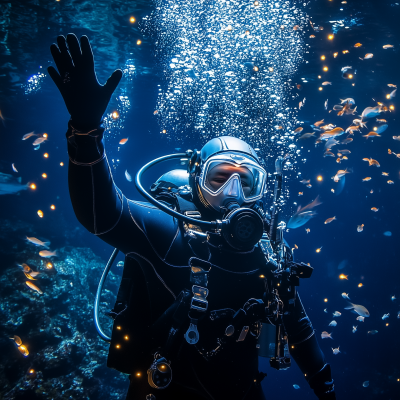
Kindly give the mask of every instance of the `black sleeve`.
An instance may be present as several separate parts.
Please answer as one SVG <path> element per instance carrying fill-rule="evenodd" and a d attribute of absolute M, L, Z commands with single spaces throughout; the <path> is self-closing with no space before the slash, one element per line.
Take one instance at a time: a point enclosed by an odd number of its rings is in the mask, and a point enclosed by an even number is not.
<path fill-rule="evenodd" d="M 73 127 L 70 120 L 67 133 L 69 161 L 68 179 L 70 196 L 75 214 L 80 223 L 90 232 L 100 237 L 101 239 L 125 253 L 135 250 L 131 246 L 139 248 L 144 239 L 144 235 L 135 222 L 134 216 L 130 215 L 128 201 L 123 195 L 120 189 L 115 185 L 104 149 L 103 136 L 104 128 L 101 126 L 87 132 L 81 132 Z"/>

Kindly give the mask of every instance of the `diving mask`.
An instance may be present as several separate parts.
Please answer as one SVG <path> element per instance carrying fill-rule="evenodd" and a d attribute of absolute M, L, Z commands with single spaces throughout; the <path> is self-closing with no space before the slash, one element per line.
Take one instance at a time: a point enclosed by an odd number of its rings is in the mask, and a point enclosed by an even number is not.
<path fill-rule="evenodd" d="M 204 163 L 199 178 L 199 185 L 203 196 L 208 203 L 216 210 L 220 212 L 226 205 L 232 202 L 236 202 L 240 206 L 254 202 L 262 198 L 264 191 L 266 180 L 266 171 L 254 160 L 239 153 L 228 153 L 224 152 L 211 157 Z"/>

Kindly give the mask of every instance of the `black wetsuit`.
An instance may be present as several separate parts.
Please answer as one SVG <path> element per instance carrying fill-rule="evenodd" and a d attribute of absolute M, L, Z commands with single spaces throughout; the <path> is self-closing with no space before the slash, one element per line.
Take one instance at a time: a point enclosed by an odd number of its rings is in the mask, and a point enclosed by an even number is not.
<path fill-rule="evenodd" d="M 233 252 L 199 242 L 187 236 L 180 222 L 150 204 L 127 199 L 114 183 L 109 165 L 104 150 L 101 127 L 88 133 L 75 131 L 70 124 L 67 134 L 70 160 L 69 167 L 69 190 L 75 214 L 85 228 L 126 255 L 125 269 L 131 268 L 130 304 L 137 305 L 128 327 L 114 324 L 111 346 L 119 346 L 120 358 L 133 357 L 131 373 L 131 383 L 128 394 L 129 399 L 144 400 L 151 392 L 157 400 L 170 399 L 261 400 L 265 398 L 258 380 L 258 357 L 255 337 L 249 333 L 244 341 L 227 344 L 220 352 L 208 361 L 191 345 L 183 340 L 172 361 L 173 379 L 172 384 L 164 390 L 153 389 L 148 385 L 146 371 L 153 359 L 151 351 L 165 340 L 163 329 L 169 330 L 168 322 L 159 324 L 160 329 L 154 330 L 152 326 L 174 302 L 182 289 L 191 289 L 188 261 L 190 257 L 208 258 L 213 265 L 209 275 L 209 310 L 228 308 L 239 310 L 249 298 L 261 299 L 265 288 L 259 276 L 258 261 L 261 253 L 258 246 L 248 253 Z M 317 343 L 311 323 L 305 312 L 301 300 L 297 298 L 294 309 L 290 314 L 284 316 L 284 323 L 289 339 L 289 345 L 296 347 L 290 353 L 305 375 L 311 377 L 319 372 L 325 365 L 324 357 Z M 204 338 L 213 327 L 199 322 L 199 335 Z M 114 364 L 116 349 L 110 364 Z M 138 355 L 132 357 L 131 351 Z"/>

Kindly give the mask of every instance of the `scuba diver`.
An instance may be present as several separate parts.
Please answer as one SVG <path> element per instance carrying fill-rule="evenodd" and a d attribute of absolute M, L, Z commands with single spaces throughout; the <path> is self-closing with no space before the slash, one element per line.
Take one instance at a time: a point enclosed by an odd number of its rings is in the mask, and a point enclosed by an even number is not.
<path fill-rule="evenodd" d="M 69 158 L 69 190 L 74 211 L 79 221 L 87 230 L 125 254 L 124 270 L 115 306 L 108 314 L 114 320 L 107 365 L 131 376 L 127 399 L 144 400 L 184 399 L 201 400 L 265 400 L 260 383 L 266 374 L 258 371 L 258 356 L 268 352 L 263 343 L 270 326 L 274 329 L 274 346 L 270 364 L 277 369 L 287 369 L 292 356 L 319 400 L 336 399 L 330 369 L 318 344 L 314 330 L 296 290 L 300 278 L 311 276 L 312 268 L 294 261 L 289 247 L 285 244 L 274 213 L 269 218 L 262 205 L 267 175 L 254 150 L 245 142 L 230 136 L 213 138 L 200 149 L 165 158 L 188 158 L 188 171 L 174 170 L 165 174 L 151 187 L 150 194 L 141 186 L 140 177 L 146 167 L 136 176 L 136 185 L 149 202 L 128 200 L 114 182 L 104 147 L 102 119 L 110 99 L 122 76 L 122 70 L 116 70 L 103 86 L 96 79 L 92 50 L 88 38 L 83 35 L 79 42 L 75 34 L 68 34 L 66 39 L 60 35 L 50 49 L 58 70 L 49 66 L 48 72 L 60 91 L 71 117 L 66 134 Z M 277 177 L 282 176 L 277 162 Z"/>

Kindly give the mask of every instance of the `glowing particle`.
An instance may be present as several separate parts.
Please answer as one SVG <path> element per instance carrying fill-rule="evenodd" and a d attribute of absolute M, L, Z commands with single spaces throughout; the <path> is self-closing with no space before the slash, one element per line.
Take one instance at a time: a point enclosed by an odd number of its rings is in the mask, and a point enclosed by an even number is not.
<path fill-rule="evenodd" d="M 49 157 L 48 153 L 44 153 L 43 157 L 44 155 L 44 158 L 48 158 Z"/>
<path fill-rule="evenodd" d="M 245 32 L 246 35 L 249 35 L 250 33 L 249 29 L 248 31 L 247 29 Z"/>
<path fill-rule="evenodd" d="M 137 45 L 139 45 L 143 42 L 141 40 L 137 40 L 136 44 L 137 42 Z"/>
<path fill-rule="evenodd" d="M 364 285 L 361 283 L 359 283 L 358 286 L 360 288 Z"/>
<path fill-rule="evenodd" d="M 318 75 L 318 79 L 321 79 L 321 75 Z"/>
<path fill-rule="evenodd" d="M 348 54 L 349 52 L 349 50 L 343 50 L 342 53 L 344 54 Z"/>
<path fill-rule="evenodd" d="M 47 174 L 45 173 L 43 173 L 42 176 L 43 178 L 47 178 Z"/>
<path fill-rule="evenodd" d="M 333 34 L 329 34 L 328 36 L 328 40 L 333 40 L 334 39 L 334 35 Z"/>
<path fill-rule="evenodd" d="M 269 72 L 273 72 L 274 71 L 273 67 L 270 67 L 268 68 Z"/>
<path fill-rule="evenodd" d="M 320 253 L 322 248 L 321 246 L 321 248 L 317 248 L 316 251 L 318 253 Z"/>
<path fill-rule="evenodd" d="M 51 204 L 53 205 L 50 206 L 51 210 L 55 210 L 56 206 L 55 208 L 55 205 Z"/>
<path fill-rule="evenodd" d="M 352 73 L 351 75 L 350 73 L 348 76 L 348 79 L 352 79 L 353 77 Z"/>
<path fill-rule="evenodd" d="M 326 298 L 325 297 L 324 302 L 328 302 L 328 299 Z"/>
<path fill-rule="evenodd" d="M 231 25 L 228 25 L 227 28 L 228 31 L 232 31 L 232 29 L 233 29 Z"/>
<path fill-rule="evenodd" d="M 390 105 L 389 108 L 390 110 L 394 110 L 395 106 L 394 108 L 394 105 Z"/>
<path fill-rule="evenodd" d="M 318 90 L 321 91 L 324 89 L 321 87 L 319 87 Z"/>
<path fill-rule="evenodd" d="M 115 112 L 112 112 L 112 118 L 115 119 L 119 118 L 119 113 L 117 111 L 113 111 Z"/>
<path fill-rule="evenodd" d="M 340 274 L 339 277 L 339 279 L 344 280 L 348 280 L 348 275 L 342 274 Z"/>
<path fill-rule="evenodd" d="M 320 174 L 317 178 L 318 181 L 322 181 L 323 179 L 323 178 Z"/>
<path fill-rule="evenodd" d="M 45 132 L 42 136 L 46 138 L 48 137 L 48 134 L 46 133 Z"/>
<path fill-rule="evenodd" d="M 38 210 L 37 213 L 40 218 L 43 218 L 44 214 L 43 213 L 41 210 Z"/>
<path fill-rule="evenodd" d="M 259 1 L 254 1 L 253 5 L 254 3 L 254 6 L 259 6 Z"/>
<path fill-rule="evenodd" d="M 326 66 L 324 66 L 323 69 L 323 71 L 326 71 L 324 72 L 328 71 L 328 67 Z"/>
<path fill-rule="evenodd" d="M 336 58 L 338 54 L 338 52 L 334 52 L 336 53 L 333 53 L 334 58 Z"/>
<path fill-rule="evenodd" d="M 62 162 L 60 162 L 60 166 L 64 166 L 64 163 Z"/>
<path fill-rule="evenodd" d="M 255 72 L 259 71 L 259 68 L 256 66 L 254 66 L 253 69 Z"/>
<path fill-rule="evenodd" d="M 165 134 L 167 131 L 165 129 L 161 132 Z"/>
<path fill-rule="evenodd" d="M 36 188 L 36 186 L 33 182 L 32 185 L 31 183 L 29 187 L 33 190 L 37 189 Z"/>
<path fill-rule="evenodd" d="M 138 371 L 136 374 L 137 377 L 140 377 L 141 375 L 140 371 L 139 373 Z"/>
<path fill-rule="evenodd" d="M 326 56 L 325 58 L 325 55 L 323 55 L 319 58 L 322 60 L 325 60 Z"/>
<path fill-rule="evenodd" d="M 52 269 L 53 268 L 53 264 L 50 262 L 49 261 L 46 265 L 47 270 L 48 269 Z"/>
<path fill-rule="evenodd" d="M 136 20 L 132 15 L 129 20 L 131 23 L 134 23 Z"/>

